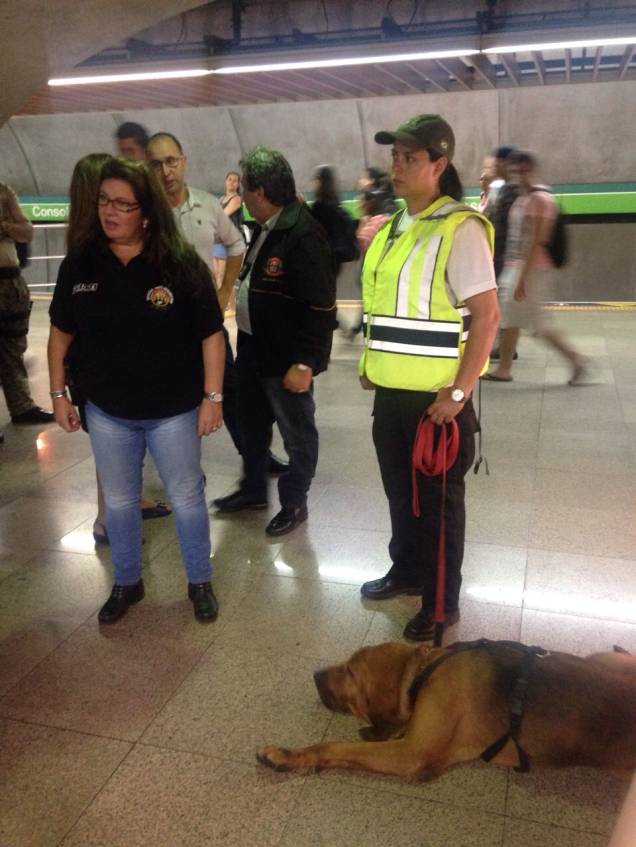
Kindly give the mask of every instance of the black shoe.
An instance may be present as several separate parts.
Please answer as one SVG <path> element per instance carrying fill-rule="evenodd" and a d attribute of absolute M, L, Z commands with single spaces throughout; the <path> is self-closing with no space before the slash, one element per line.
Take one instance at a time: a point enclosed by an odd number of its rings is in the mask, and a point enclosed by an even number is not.
<path fill-rule="evenodd" d="M 404 630 L 404 637 L 411 640 L 420 641 L 431 641 L 434 639 L 436 623 L 433 619 L 433 612 L 426 610 L 420 610 L 407 624 Z M 460 620 L 460 614 L 458 609 L 451 612 L 447 612 L 445 616 L 444 629 L 454 625 Z"/>
<path fill-rule="evenodd" d="M 269 474 L 273 476 L 284 474 L 289 470 L 289 462 L 282 460 L 276 456 L 270 451 L 268 458 L 268 462 L 267 469 Z"/>
<path fill-rule="evenodd" d="M 366 599 L 379 600 L 388 599 L 400 595 L 421 595 L 424 589 L 422 586 L 415 585 L 398 578 L 390 573 L 379 579 L 366 582 L 361 586 L 361 593 Z"/>
<path fill-rule="evenodd" d="M 283 535 L 292 531 L 308 518 L 308 510 L 306 506 L 295 508 L 282 508 L 279 512 L 269 523 L 265 531 L 268 536 L 278 536 Z"/>
<path fill-rule="evenodd" d="M 45 410 L 39 407 L 35 406 L 30 409 L 18 415 L 12 416 L 12 423 L 17 425 L 28 424 L 44 424 L 54 422 L 54 416 L 53 412 Z"/>
<path fill-rule="evenodd" d="M 4 433 L 0 432 L 0 444 L 3 444 L 5 439 Z"/>
<path fill-rule="evenodd" d="M 116 621 L 124 615 L 130 605 L 138 602 L 144 598 L 144 588 L 143 579 L 140 579 L 136 584 L 128 586 L 115 584 L 112 589 L 110 596 L 99 612 L 98 617 L 100 623 L 112 623 Z"/>
<path fill-rule="evenodd" d="M 188 583 L 188 597 L 192 601 L 194 609 L 194 614 L 197 620 L 204 621 L 214 621 L 218 615 L 218 603 L 212 589 L 210 582 L 205 582 L 196 584 Z"/>
<path fill-rule="evenodd" d="M 268 504 L 266 497 L 258 498 L 249 497 L 245 495 L 239 490 L 227 496 L 214 499 L 211 504 L 221 513 L 232 513 L 244 510 L 261 510 L 266 509 Z"/>

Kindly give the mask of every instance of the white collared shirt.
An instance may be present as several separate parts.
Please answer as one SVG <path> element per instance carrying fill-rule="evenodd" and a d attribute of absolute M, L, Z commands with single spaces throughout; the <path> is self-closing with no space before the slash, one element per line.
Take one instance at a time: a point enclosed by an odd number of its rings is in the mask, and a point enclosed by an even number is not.
<path fill-rule="evenodd" d="M 236 302 L 236 321 L 238 329 L 248 334 L 252 334 L 249 312 L 249 290 L 251 271 L 257 256 L 269 232 L 274 228 L 283 210 L 282 208 L 264 223 L 257 239 L 250 251 L 249 262 L 249 270 L 244 279 L 238 281 L 237 285 Z"/>
<path fill-rule="evenodd" d="M 184 203 L 179 207 L 173 208 L 174 217 L 185 239 L 191 244 L 208 267 L 213 271 L 213 248 L 215 243 L 221 243 L 226 247 L 228 256 L 237 256 L 245 253 L 245 244 L 241 235 L 224 211 L 218 199 L 209 193 L 186 185 L 187 196 Z"/>

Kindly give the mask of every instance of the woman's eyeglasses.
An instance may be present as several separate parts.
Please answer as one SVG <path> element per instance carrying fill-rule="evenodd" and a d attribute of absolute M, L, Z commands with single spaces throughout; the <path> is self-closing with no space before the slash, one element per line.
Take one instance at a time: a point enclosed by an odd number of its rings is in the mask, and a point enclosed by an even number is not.
<path fill-rule="evenodd" d="M 110 204 L 112 204 L 113 208 L 122 212 L 131 212 L 140 208 L 140 203 L 132 203 L 122 198 L 109 198 L 106 194 L 99 192 L 97 200 L 97 206 L 106 207 Z"/>

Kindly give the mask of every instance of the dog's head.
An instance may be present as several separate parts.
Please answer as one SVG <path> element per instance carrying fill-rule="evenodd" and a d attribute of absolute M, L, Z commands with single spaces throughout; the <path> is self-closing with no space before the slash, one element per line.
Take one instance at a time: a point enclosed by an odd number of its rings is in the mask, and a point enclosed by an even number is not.
<path fill-rule="evenodd" d="M 407 667 L 413 664 L 412 659 L 418 647 L 396 642 L 389 642 L 379 645 L 360 649 L 345 663 L 327 668 L 314 674 L 315 683 L 322 701 L 326 707 L 334 711 L 351 714 L 374 725 L 400 723 L 400 718 Z"/>

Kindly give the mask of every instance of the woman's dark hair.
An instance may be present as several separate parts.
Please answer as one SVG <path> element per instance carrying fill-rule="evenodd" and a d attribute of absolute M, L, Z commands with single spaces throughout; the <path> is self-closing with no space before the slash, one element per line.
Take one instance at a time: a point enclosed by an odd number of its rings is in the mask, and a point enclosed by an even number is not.
<path fill-rule="evenodd" d="M 151 168 L 144 162 L 127 160 L 120 158 L 111 158 L 103 165 L 100 176 L 100 185 L 107 179 L 122 180 L 128 184 L 141 208 L 141 212 L 144 219 L 144 243 L 143 254 L 165 284 L 174 290 L 188 290 L 196 294 L 201 291 L 203 286 L 212 284 L 209 271 L 196 252 L 185 240 L 179 231 L 162 186 Z M 83 244 L 77 246 L 79 250 L 97 246 L 107 247 L 108 240 L 96 215 L 95 221 Z"/>
<path fill-rule="evenodd" d="M 112 158 L 111 154 L 103 153 L 93 153 L 85 156 L 78 161 L 74 167 L 69 190 L 70 204 L 66 240 L 68 253 L 75 252 L 85 244 L 90 234 L 99 224 L 97 213 L 97 200 L 101 179 L 101 172 L 104 164 Z"/>
<path fill-rule="evenodd" d="M 238 179 L 237 189 L 236 190 L 238 195 L 241 196 L 242 192 L 241 181 L 240 183 L 241 176 L 238 172 L 234 170 L 230 170 L 225 177 L 225 181 L 231 175 L 235 175 Z"/>
<path fill-rule="evenodd" d="M 315 201 L 328 205 L 339 205 L 339 195 L 336 178 L 335 171 L 333 167 L 329 165 L 321 165 L 315 170 L 314 179 L 318 182 L 314 197 Z"/>
<path fill-rule="evenodd" d="M 296 199 L 296 188 L 292 169 L 285 157 L 278 151 L 264 146 L 258 146 L 244 156 L 239 163 L 244 175 L 244 182 L 248 190 L 255 191 L 262 186 L 266 200 L 279 207 L 287 205 Z"/>
<path fill-rule="evenodd" d="M 450 161 L 439 179 L 440 191 L 442 195 L 447 195 L 457 201 L 462 201 L 464 194 L 464 190 L 458 173 L 454 165 Z M 436 150 L 426 148 L 431 161 L 436 161 L 441 158 L 443 154 Z"/>

